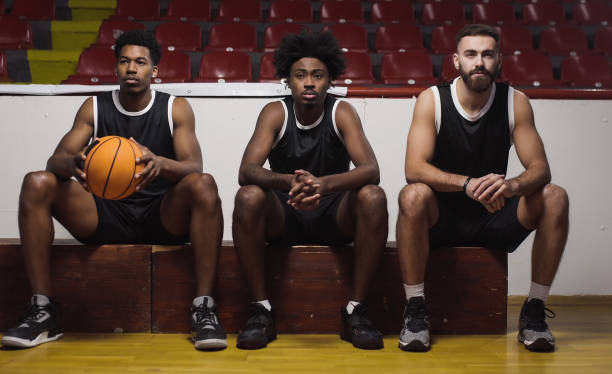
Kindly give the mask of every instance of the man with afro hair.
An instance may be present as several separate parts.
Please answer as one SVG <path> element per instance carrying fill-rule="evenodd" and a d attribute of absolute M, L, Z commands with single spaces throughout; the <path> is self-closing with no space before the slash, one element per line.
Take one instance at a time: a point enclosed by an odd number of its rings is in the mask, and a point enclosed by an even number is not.
<path fill-rule="evenodd" d="M 272 309 L 266 294 L 264 280 L 264 251 L 267 243 L 276 246 L 287 246 L 297 244 L 341 245 L 354 242 L 354 283 L 351 299 L 341 309 L 342 327 L 341 338 L 362 349 L 378 349 L 383 347 L 382 335 L 372 325 L 363 302 L 386 243 L 388 228 L 388 217 L 385 192 L 379 186 L 379 169 L 375 155 L 364 133 L 359 116 L 350 104 L 326 93 L 333 81 L 341 75 L 345 67 L 343 55 L 331 33 L 303 34 L 287 36 L 282 42 L 274 57 L 278 77 L 285 79 L 292 96 L 267 104 L 261 111 L 253 134 L 244 153 L 239 172 L 240 188 L 236 196 L 233 217 L 233 238 L 252 297 L 246 328 L 238 336 L 237 347 L 247 349 L 263 348 L 276 337 Z M 271 170 L 262 167 L 267 159 Z M 350 161 L 356 166 L 349 170 Z"/>

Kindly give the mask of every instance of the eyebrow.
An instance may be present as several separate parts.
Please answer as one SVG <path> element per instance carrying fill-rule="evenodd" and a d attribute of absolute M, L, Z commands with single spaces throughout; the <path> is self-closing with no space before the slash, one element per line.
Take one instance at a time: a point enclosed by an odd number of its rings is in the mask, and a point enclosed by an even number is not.
<path fill-rule="evenodd" d="M 495 49 L 486 49 L 482 51 L 482 53 L 491 52 L 495 53 Z M 467 49 L 463 51 L 465 52 L 463 53 L 470 52 L 478 52 L 477 50 L 473 49 Z"/>

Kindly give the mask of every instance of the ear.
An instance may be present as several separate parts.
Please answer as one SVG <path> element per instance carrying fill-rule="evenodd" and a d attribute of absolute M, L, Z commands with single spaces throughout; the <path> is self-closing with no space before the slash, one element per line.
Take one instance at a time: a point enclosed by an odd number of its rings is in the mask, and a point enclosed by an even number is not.
<path fill-rule="evenodd" d="M 152 76 L 154 78 L 156 78 L 158 74 L 158 67 L 156 64 L 154 67 L 153 65 Z"/>
<path fill-rule="evenodd" d="M 454 53 L 453 56 L 453 60 L 455 68 L 458 70 L 460 69 L 459 64 L 459 55 L 456 53 Z"/>

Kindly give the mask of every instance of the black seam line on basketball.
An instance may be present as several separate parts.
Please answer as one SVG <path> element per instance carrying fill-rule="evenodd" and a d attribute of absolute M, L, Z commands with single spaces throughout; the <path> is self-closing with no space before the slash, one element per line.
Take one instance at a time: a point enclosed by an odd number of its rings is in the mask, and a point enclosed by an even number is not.
<path fill-rule="evenodd" d="M 114 139 L 116 137 L 112 137 L 114 138 L 107 139 L 100 143 L 98 145 L 93 151 L 93 153 L 91 153 L 91 157 L 89 158 L 89 162 L 87 163 L 85 172 L 87 176 L 88 175 L 88 171 L 95 154 L 101 147 L 101 145 L 105 143 Z M 89 187 L 89 182 L 88 185 Z M 91 190 L 91 187 L 90 188 Z"/>
<path fill-rule="evenodd" d="M 131 177 L 130 182 L 128 185 L 122 193 L 118 195 L 118 198 L 123 198 L 123 194 L 125 194 L 127 190 L 128 191 L 130 187 L 134 181 L 135 169 L 136 169 L 136 165 L 135 163 L 133 168 L 132 175 L 132 179 Z M 128 140 L 127 144 L 129 145 L 131 151 L 132 151 L 134 157 L 134 161 L 136 159 L 136 155 L 132 144 Z"/>
<path fill-rule="evenodd" d="M 112 172 L 115 161 L 120 149 L 122 142 L 121 138 L 120 140 L 119 138 L 119 143 L 114 156 L 108 173 L 103 191 L 102 196 L 105 196 L 105 194 L 109 180 L 110 180 L 110 176 Z"/>

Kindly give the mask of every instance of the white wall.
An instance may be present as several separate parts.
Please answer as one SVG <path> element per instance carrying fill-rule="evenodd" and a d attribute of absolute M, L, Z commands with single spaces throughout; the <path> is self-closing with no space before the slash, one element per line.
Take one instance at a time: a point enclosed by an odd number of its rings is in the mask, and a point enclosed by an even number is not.
<path fill-rule="evenodd" d="M 566 188 L 570 197 L 570 233 L 566 253 L 552 290 L 553 294 L 565 295 L 580 294 L 612 294 L 612 273 L 608 270 L 612 260 L 612 197 L 610 193 L 612 152 L 612 127 L 609 121 L 612 117 L 611 101 L 532 100 L 537 126 L 544 141 L 552 170 L 553 182 Z M 75 112 L 86 97 L 72 96 L 0 96 L 0 110 L 2 121 L 0 128 L 0 155 L 5 164 L 0 185 L 0 237 L 18 237 L 17 218 L 17 203 L 21 181 L 26 172 L 44 168 L 46 160 L 61 137 L 70 128 Z M 197 134 L 203 149 L 206 170 L 216 177 L 223 203 L 225 226 L 224 239 L 231 239 L 231 217 L 234 195 L 238 188 L 237 171 L 242 153 L 251 134 L 259 111 L 271 99 L 259 98 L 188 98 L 195 111 L 197 122 Z M 374 99 L 347 99 L 355 106 L 363 121 L 366 133 L 376 153 L 381 169 L 381 184 L 388 196 L 389 220 L 389 240 L 395 240 L 395 223 L 398 211 L 397 196 L 404 183 L 403 167 L 406 138 L 414 106 L 415 99 Z M 509 259 L 509 294 L 527 294 L 530 276 L 530 250 L 533 234 Z M 512 149 L 508 175 L 517 175 L 522 169 Z M 56 224 L 56 237 L 65 238 L 70 236 L 60 225 Z"/>

